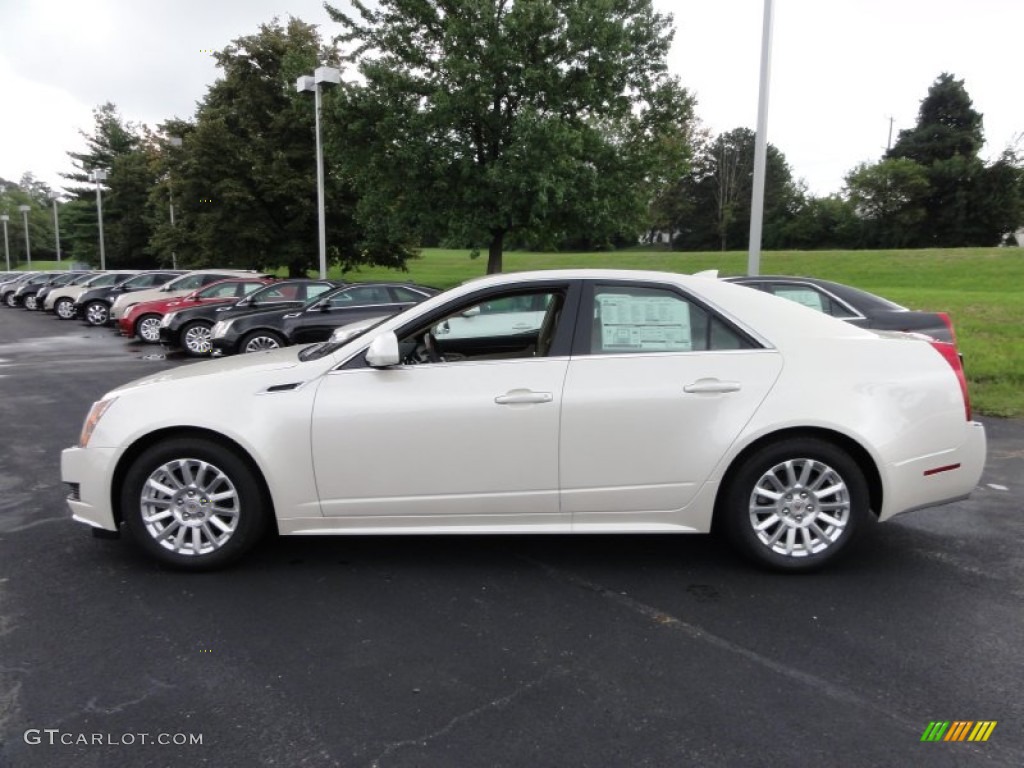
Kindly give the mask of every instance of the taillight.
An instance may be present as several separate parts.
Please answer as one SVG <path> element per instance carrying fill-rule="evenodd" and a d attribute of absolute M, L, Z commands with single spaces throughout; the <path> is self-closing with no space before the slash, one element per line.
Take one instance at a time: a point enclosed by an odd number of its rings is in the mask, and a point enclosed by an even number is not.
<path fill-rule="evenodd" d="M 967 421 L 972 420 L 972 412 L 965 375 L 960 356 L 954 344 L 948 342 L 934 341 L 930 341 L 931 345 L 938 351 L 952 368 L 959 382 L 964 403 L 965 413 Z"/>
<path fill-rule="evenodd" d="M 938 315 L 948 329 L 951 337 L 952 344 L 956 345 L 956 337 L 952 321 L 947 312 L 939 312 Z"/>

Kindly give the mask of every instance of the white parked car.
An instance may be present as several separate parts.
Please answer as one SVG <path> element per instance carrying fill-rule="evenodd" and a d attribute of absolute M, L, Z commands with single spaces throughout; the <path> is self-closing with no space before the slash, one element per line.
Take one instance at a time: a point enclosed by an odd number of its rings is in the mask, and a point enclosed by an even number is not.
<path fill-rule="evenodd" d="M 204 362 L 151 376 L 111 391 L 92 407 L 77 446 L 62 452 L 62 472 L 73 517 L 102 533 L 125 529 L 148 553 L 173 566 L 198 569 L 223 565 L 246 552 L 267 528 L 285 534 L 570 533 L 702 533 L 721 525 L 741 551 L 761 563 L 784 570 L 809 570 L 832 560 L 865 526 L 896 514 L 965 498 L 979 481 L 986 455 L 984 428 L 973 420 L 960 359 L 952 345 L 908 334 L 867 331 L 778 297 L 709 278 L 652 272 L 571 270 L 502 275 L 479 279 L 435 297 L 357 334 L 339 332 L 336 341 Z"/>

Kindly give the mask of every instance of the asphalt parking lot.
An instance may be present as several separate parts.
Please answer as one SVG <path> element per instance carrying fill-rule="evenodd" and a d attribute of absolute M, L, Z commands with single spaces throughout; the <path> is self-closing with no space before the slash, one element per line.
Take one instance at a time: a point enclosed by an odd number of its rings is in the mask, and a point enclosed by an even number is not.
<path fill-rule="evenodd" d="M 753 569 L 713 537 L 485 537 L 280 539 L 269 541 L 235 568 L 207 575 L 167 571 L 140 556 L 128 541 L 98 541 L 68 518 L 59 476 L 59 452 L 76 441 L 88 405 L 113 386 L 166 367 L 196 364 L 76 323 L 0 307 L 0 766 L 641 766 L 1020 766 L 1024 752 L 1024 515 L 1024 423 L 986 418 L 990 457 L 982 483 L 968 502 L 908 514 L 873 529 L 842 562 L 817 575 L 784 576 Z M 933 721 L 996 721 L 985 743 L 920 741 L 928 724 Z"/>

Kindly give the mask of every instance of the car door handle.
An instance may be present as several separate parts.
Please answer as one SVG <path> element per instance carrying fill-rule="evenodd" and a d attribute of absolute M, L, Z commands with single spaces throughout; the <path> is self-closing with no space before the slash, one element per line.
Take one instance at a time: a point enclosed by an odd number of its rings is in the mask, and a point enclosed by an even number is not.
<path fill-rule="evenodd" d="M 740 383 L 735 381 L 725 381 L 714 378 L 703 378 L 683 387 L 684 392 L 696 394 L 712 394 L 738 392 L 741 388 Z"/>
<path fill-rule="evenodd" d="M 503 395 L 498 396 L 493 400 L 498 404 L 521 404 L 544 403 L 550 402 L 554 399 L 552 393 L 548 392 L 537 392 L 529 390 L 513 390 Z"/>

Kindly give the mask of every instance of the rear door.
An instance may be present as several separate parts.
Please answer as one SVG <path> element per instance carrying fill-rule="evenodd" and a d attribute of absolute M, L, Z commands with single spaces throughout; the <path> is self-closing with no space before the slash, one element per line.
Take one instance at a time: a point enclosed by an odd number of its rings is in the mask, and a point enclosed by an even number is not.
<path fill-rule="evenodd" d="M 636 530 L 701 530 L 708 523 L 686 510 L 773 385 L 783 367 L 780 354 L 763 346 L 692 297 L 669 285 L 639 282 L 590 283 L 583 295 L 577 338 L 564 387 L 560 453 L 562 510 L 572 515 L 574 531 L 597 531 L 609 527 L 632 527 Z"/>

